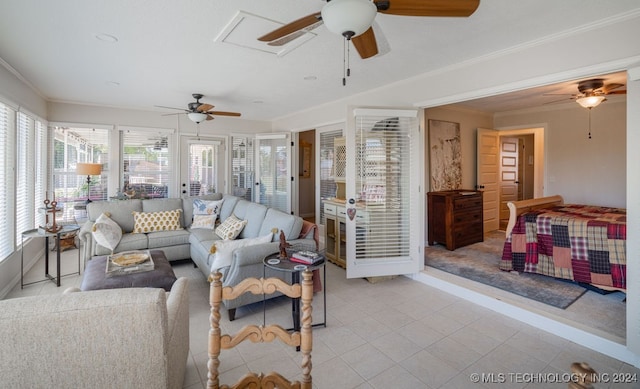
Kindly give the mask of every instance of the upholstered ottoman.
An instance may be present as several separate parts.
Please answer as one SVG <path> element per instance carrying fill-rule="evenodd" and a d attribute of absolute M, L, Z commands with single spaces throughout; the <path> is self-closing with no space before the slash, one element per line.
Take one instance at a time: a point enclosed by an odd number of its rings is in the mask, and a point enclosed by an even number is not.
<path fill-rule="evenodd" d="M 154 263 L 154 270 L 136 273 L 120 275 L 116 275 L 109 277 L 106 276 L 107 256 L 97 256 L 88 261 L 85 270 L 81 287 L 81 291 L 118 288 L 145 287 L 162 288 L 169 292 L 173 284 L 176 280 L 176 277 L 171 266 L 162 250 L 149 250 L 150 254 Z"/>

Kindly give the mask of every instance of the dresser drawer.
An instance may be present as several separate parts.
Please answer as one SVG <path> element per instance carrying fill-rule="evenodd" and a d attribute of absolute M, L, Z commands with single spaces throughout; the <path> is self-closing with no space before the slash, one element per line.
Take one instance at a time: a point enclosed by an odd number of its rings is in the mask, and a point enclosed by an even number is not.
<path fill-rule="evenodd" d="M 324 213 L 330 215 L 337 215 L 337 206 L 332 204 L 324 203 Z"/>
<path fill-rule="evenodd" d="M 337 216 L 342 218 L 346 218 L 347 216 L 346 212 L 346 208 L 344 207 L 337 207 Z"/>
<path fill-rule="evenodd" d="M 459 196 L 454 199 L 454 209 L 458 210 L 470 208 L 475 208 L 482 207 L 482 197 L 478 195 L 468 195 L 464 196 Z"/>

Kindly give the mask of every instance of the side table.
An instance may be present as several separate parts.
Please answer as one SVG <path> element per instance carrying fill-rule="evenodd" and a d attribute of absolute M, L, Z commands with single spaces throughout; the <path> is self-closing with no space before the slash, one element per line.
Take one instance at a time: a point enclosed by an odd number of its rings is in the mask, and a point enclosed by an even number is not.
<path fill-rule="evenodd" d="M 291 284 L 300 283 L 300 273 L 305 270 L 314 270 L 323 268 L 323 305 L 324 309 L 323 322 L 314 324 L 311 325 L 315 327 L 321 326 L 326 327 L 326 269 L 325 265 L 326 261 L 324 257 L 321 261 L 311 265 L 307 265 L 291 261 L 288 259 L 283 259 L 279 258 L 279 253 L 274 253 L 265 257 L 263 260 L 264 267 L 279 271 L 291 273 Z M 301 315 L 299 298 L 292 298 L 292 310 L 293 328 L 289 330 L 298 331 L 301 329 L 300 323 Z"/>
<path fill-rule="evenodd" d="M 56 233 L 52 232 L 47 232 L 37 229 L 33 229 L 22 232 L 22 245 L 23 247 L 25 238 L 45 238 L 45 279 L 24 284 L 24 249 L 21 250 L 21 289 L 25 286 L 45 281 L 53 281 L 58 287 L 61 285 L 60 281 L 62 277 L 70 275 L 80 274 L 81 265 L 80 254 L 80 250 L 78 250 L 78 271 L 77 272 L 61 275 L 61 236 L 66 236 L 71 233 L 77 233 L 80 229 L 80 225 L 64 225 L 62 229 Z M 56 241 L 56 277 L 49 274 L 49 237 L 55 237 Z"/>

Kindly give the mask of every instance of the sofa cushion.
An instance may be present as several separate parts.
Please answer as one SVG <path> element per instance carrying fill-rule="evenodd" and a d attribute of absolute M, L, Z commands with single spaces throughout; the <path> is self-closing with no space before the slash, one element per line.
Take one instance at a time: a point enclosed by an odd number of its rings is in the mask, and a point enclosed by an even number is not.
<path fill-rule="evenodd" d="M 189 197 L 184 198 L 182 202 L 184 227 L 189 227 L 193 218 L 193 199 L 212 200 L 220 200 L 223 198 L 221 193 L 210 194 L 201 196 Z M 232 212 L 230 212 L 224 217 L 227 217 Z"/>
<path fill-rule="evenodd" d="M 164 231 L 152 232 L 147 234 L 148 242 L 148 248 L 150 249 L 159 248 L 184 244 L 189 244 L 189 232 L 185 230 L 179 230 L 177 231 Z"/>
<path fill-rule="evenodd" d="M 302 227 L 303 219 L 297 216 L 291 215 L 273 208 L 269 208 L 267 211 L 258 234 L 261 236 L 275 229 L 284 231 L 286 239 L 290 240 L 299 238 Z M 274 234 L 274 240 L 279 239 L 279 231 L 278 234 Z"/>
<path fill-rule="evenodd" d="M 97 244 L 101 245 L 111 250 L 111 254 L 119 243 L 122 237 L 122 229 L 116 222 L 109 218 L 109 214 L 102 213 L 98 218 L 93 226 L 92 234 Z"/>
<path fill-rule="evenodd" d="M 240 198 L 231 195 L 225 194 L 223 197 L 224 201 L 222 207 L 219 217 L 221 221 L 223 221 L 234 213 L 234 209 Z"/>
<path fill-rule="evenodd" d="M 181 219 L 182 209 L 176 209 L 172 210 L 168 210 L 156 212 L 133 212 L 134 220 L 135 221 L 134 226 L 133 233 L 147 233 L 157 231 L 173 231 L 181 229 Z"/>
<path fill-rule="evenodd" d="M 105 212 L 110 214 L 110 218 L 118 224 L 122 229 L 124 233 L 132 232 L 134 227 L 134 218 L 132 212 L 136 211 L 141 213 L 142 209 L 142 200 L 138 199 L 134 199 L 132 200 L 110 201 L 98 201 L 89 203 L 86 207 L 89 221 L 95 222 L 100 215 Z"/>
<path fill-rule="evenodd" d="M 252 202 L 243 199 L 238 201 L 238 202 L 234 208 L 233 214 L 239 218 L 247 221 L 247 225 L 241 232 L 239 236 L 241 238 L 252 238 L 265 235 L 271 231 L 269 230 L 261 234 L 259 233 L 268 208 L 264 205 Z"/>
<path fill-rule="evenodd" d="M 225 240 L 234 240 L 239 235 L 242 230 L 247 224 L 247 220 L 242 220 L 238 218 L 233 214 L 225 220 L 221 225 L 216 228 L 215 233 L 216 235 Z"/>
<path fill-rule="evenodd" d="M 148 248 L 148 239 L 146 234 L 135 234 L 130 233 L 126 234 L 123 234 L 122 238 L 119 243 L 114 252 L 119 252 L 137 250 L 143 250 Z M 108 249 L 100 245 L 96 245 L 93 255 L 106 255 L 111 254 L 111 250 Z"/>
<path fill-rule="evenodd" d="M 271 242 L 273 233 L 268 234 L 260 237 L 234 240 L 222 240 L 214 242 L 210 250 L 213 254 L 210 266 L 212 272 L 225 267 L 230 266 L 233 255 L 233 251 L 238 248 L 256 245 Z"/>

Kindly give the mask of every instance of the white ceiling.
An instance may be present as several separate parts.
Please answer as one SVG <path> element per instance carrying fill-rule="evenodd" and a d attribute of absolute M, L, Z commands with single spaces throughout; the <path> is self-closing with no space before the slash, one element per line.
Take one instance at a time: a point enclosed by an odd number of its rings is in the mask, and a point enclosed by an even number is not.
<path fill-rule="evenodd" d="M 378 14 L 373 26 L 383 53 L 363 61 L 352 48 L 350 58 L 351 76 L 343 87 L 343 40 L 322 26 L 300 41 L 293 41 L 281 53 L 252 40 L 278 26 L 320 10 L 325 3 L 320 0 L 187 0 L 111 0 L 107 1 L 75 0 L 0 0 L 0 59 L 23 78 L 47 100 L 53 101 L 170 112 L 154 106 L 187 107 L 193 93 L 204 93 L 202 101 L 215 105 L 216 110 L 242 112 L 244 119 L 269 120 L 474 58 L 554 35 L 599 24 L 605 19 L 640 9 L 639 0 L 481 0 L 478 10 L 469 18 L 423 18 Z M 522 108 L 515 96 L 498 98 L 500 105 L 494 107 L 486 99 L 469 107 L 491 111 Z M 577 82 L 530 92 L 536 97 L 551 90 L 575 94 Z M 96 39 L 101 33 L 116 37 L 117 43 Z M 523 100 L 530 106 L 534 100 L 529 96 Z M 262 18 L 241 19 L 249 14 Z"/>

